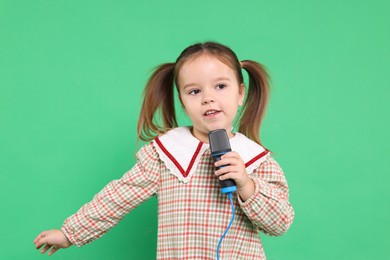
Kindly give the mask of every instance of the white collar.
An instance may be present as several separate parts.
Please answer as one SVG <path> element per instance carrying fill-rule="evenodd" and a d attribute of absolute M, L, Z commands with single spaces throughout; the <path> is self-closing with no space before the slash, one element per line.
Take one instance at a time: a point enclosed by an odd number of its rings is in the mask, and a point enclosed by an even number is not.
<path fill-rule="evenodd" d="M 179 127 L 169 131 L 163 135 L 158 137 L 153 140 L 153 144 L 159 154 L 160 158 L 171 172 L 174 175 L 181 181 L 185 183 L 189 182 L 196 169 L 201 157 L 208 148 L 209 150 L 209 144 L 204 143 L 195 138 L 192 134 L 189 127 Z M 232 150 L 238 152 L 245 164 L 247 172 L 250 175 L 264 161 L 269 152 L 261 146 L 243 135 L 237 132 L 234 137 L 230 139 L 230 142 Z"/>

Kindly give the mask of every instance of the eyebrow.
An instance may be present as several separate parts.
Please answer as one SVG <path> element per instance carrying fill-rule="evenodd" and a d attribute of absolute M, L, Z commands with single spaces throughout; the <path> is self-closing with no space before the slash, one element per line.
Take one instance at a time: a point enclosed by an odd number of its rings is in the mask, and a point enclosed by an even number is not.
<path fill-rule="evenodd" d="M 215 81 L 231 81 L 231 79 L 227 77 L 219 77 L 215 79 L 213 80 Z M 185 85 L 184 84 L 183 89 L 185 89 L 189 87 L 196 86 L 199 84 L 195 83 L 189 83 Z"/>
<path fill-rule="evenodd" d="M 220 78 L 216 78 L 216 81 L 224 80 L 229 81 L 231 81 L 231 79 L 227 77 L 218 77 Z"/>
<path fill-rule="evenodd" d="M 193 86 L 197 86 L 199 84 L 195 83 L 190 83 L 183 86 L 184 91 L 185 89 Z"/>

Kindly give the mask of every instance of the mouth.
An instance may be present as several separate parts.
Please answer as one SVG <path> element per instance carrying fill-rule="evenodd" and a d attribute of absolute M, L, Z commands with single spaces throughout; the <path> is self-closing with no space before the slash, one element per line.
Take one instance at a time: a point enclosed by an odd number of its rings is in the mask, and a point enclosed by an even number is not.
<path fill-rule="evenodd" d="M 218 110 L 207 110 L 204 114 L 203 112 L 203 116 L 208 117 L 213 117 L 219 114 L 220 113 L 222 112 Z"/>

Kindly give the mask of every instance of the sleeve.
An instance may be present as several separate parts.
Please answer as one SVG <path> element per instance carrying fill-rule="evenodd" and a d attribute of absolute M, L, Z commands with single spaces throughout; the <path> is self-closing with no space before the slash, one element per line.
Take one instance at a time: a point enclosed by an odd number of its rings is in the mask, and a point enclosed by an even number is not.
<path fill-rule="evenodd" d="M 79 247 L 84 245 L 102 236 L 113 227 L 129 212 L 137 206 L 158 192 L 160 161 L 156 152 L 152 144 L 148 144 L 139 151 L 136 156 L 137 160 L 133 168 L 127 172 L 118 180 L 113 180 L 107 185 L 88 203 L 84 205 L 73 215 L 66 219 L 61 229 L 67 238 L 75 245 Z"/>
<path fill-rule="evenodd" d="M 294 218 L 294 211 L 288 199 L 289 195 L 288 187 L 286 179 L 282 170 L 278 163 L 270 156 L 267 156 L 266 160 L 250 175 L 255 184 L 255 191 L 253 195 L 244 202 L 243 202 L 238 195 L 238 201 L 243 211 L 248 217 L 252 223 L 258 227 L 264 233 L 271 236 L 279 236 L 287 232 Z"/>

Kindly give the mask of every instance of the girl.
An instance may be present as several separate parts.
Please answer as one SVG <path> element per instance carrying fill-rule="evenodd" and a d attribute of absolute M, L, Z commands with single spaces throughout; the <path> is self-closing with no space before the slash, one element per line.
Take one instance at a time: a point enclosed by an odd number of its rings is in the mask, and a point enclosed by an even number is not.
<path fill-rule="evenodd" d="M 142 202 L 154 195 L 158 197 L 158 230 L 157 259 L 214 259 L 217 245 L 231 217 L 231 209 L 227 199 L 220 191 L 218 180 L 231 179 L 235 181 L 237 189 L 233 199 L 235 219 L 218 252 L 223 259 L 266 259 L 258 231 L 274 236 L 281 235 L 287 231 L 293 220 L 294 212 L 288 200 L 288 186 L 281 168 L 261 144 L 259 134 L 260 126 L 266 107 L 269 95 L 268 77 L 262 65 L 254 61 L 246 60 L 239 62 L 234 52 L 226 46 L 213 42 L 194 44 L 185 49 L 175 62 L 161 65 L 154 71 L 145 88 L 144 99 L 138 123 L 138 138 L 152 142 L 143 147 L 137 154 L 137 163 L 121 179 L 112 181 L 88 203 L 73 215 L 66 219 L 61 230 L 42 231 L 34 241 L 36 248 L 51 255 L 61 248 L 66 248 L 74 244 L 79 247 L 99 238 L 118 223 L 125 215 Z M 230 139 L 232 151 L 223 155 L 220 161 L 213 163 L 208 142 L 208 132 L 217 129 L 225 129 Z M 178 127 L 174 107 L 174 85 L 178 89 L 180 102 L 192 122 L 192 127 Z M 247 98 L 244 100 L 246 90 L 243 81 L 242 69 L 247 71 L 249 78 Z M 237 118 L 239 132 L 233 132 L 232 128 L 240 106 L 242 111 Z M 160 116 L 162 123 L 157 123 L 156 114 Z M 214 167 L 225 166 L 215 171 Z"/>

